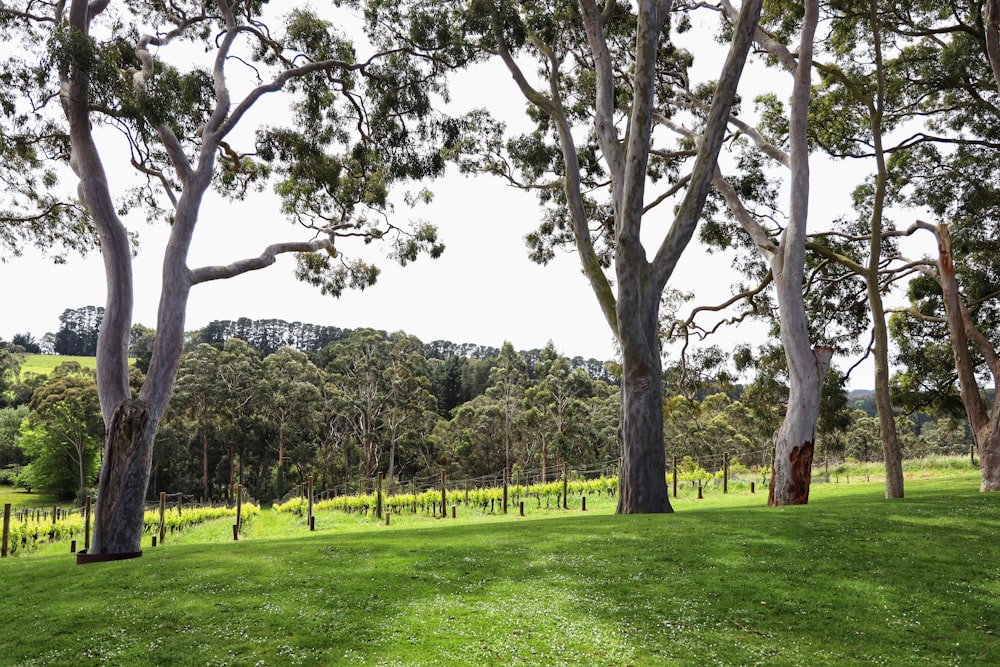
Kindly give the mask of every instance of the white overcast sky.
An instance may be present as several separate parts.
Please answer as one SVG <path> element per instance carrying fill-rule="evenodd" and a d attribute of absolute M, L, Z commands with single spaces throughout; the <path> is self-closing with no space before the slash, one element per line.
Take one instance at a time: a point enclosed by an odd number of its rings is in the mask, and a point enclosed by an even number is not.
<path fill-rule="evenodd" d="M 538 225 L 540 214 L 534 195 L 509 188 L 495 178 L 471 178 L 453 173 L 430 186 L 435 193 L 434 202 L 413 212 L 402 205 L 397 210 L 398 219 L 423 218 L 438 226 L 447 250 L 437 261 L 424 257 L 404 268 L 385 260 L 377 285 L 362 292 L 349 291 L 339 299 L 321 296 L 316 289 L 293 280 L 294 259 L 285 255 L 273 267 L 229 280 L 194 287 L 184 328 L 192 330 L 217 320 L 274 318 L 347 328 L 367 327 L 411 333 L 426 342 L 437 339 L 497 346 L 508 340 L 521 350 L 543 347 L 550 339 L 563 355 L 612 359 L 615 355 L 613 338 L 574 254 L 561 255 L 547 267 L 530 262 L 523 238 Z M 59 328 L 58 316 L 66 309 L 105 304 L 103 265 L 96 253 L 85 259 L 73 257 L 64 265 L 54 265 L 32 250 L 0 263 L 0 279 L 5 301 L 0 318 L 0 338 L 9 340 L 15 333 L 29 332 L 38 338 Z M 227 263 L 259 252 L 268 243 L 306 238 L 292 224 L 282 220 L 274 202 L 265 197 L 241 205 L 211 201 L 204 208 L 190 256 L 190 266 Z M 735 278 L 725 258 L 706 255 L 693 240 L 669 286 L 695 293 L 699 301 L 714 302 L 724 299 Z M 135 261 L 135 322 L 155 328 L 164 230 L 139 222 L 131 226 L 141 233 L 142 245 Z M 453 87 L 456 107 L 490 106 L 508 108 L 516 119 L 524 105 L 506 70 L 497 67 L 463 76 Z M 858 165 L 838 165 L 829 177 L 819 172 L 813 179 L 812 228 L 847 210 L 846 190 L 857 182 Z M 762 85 L 784 85 L 786 76 L 756 67 L 748 73 L 741 89 L 748 102 Z M 725 348 L 739 341 L 760 342 L 760 326 L 725 332 L 716 341 Z M 661 238 L 670 220 L 666 208 L 659 224 L 653 219 L 645 224 Z M 871 387 L 871 373 L 861 372 L 851 380 L 854 387 Z M 850 180 L 837 187 L 839 175 L 847 172 Z M 843 369 L 854 360 L 836 360 Z M 705 54 L 701 62 L 721 62 Z M 707 39 L 701 45 L 722 48 Z"/>

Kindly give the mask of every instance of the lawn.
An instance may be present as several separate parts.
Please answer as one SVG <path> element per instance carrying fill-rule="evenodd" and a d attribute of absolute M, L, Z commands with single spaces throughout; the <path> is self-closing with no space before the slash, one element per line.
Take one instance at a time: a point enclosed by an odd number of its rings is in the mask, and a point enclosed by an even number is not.
<path fill-rule="evenodd" d="M 712 494 L 702 501 L 682 497 L 674 515 L 614 517 L 612 502 L 591 499 L 587 511 L 533 511 L 527 516 L 485 516 L 460 509 L 458 520 L 394 516 L 389 526 L 354 515 L 320 513 L 315 533 L 306 531 L 300 517 L 266 510 L 253 520 L 241 542 L 228 541 L 225 520 L 176 535 L 138 560 L 77 566 L 66 549 L 0 560 L 6 602 L 0 615 L 0 665 L 23 665 L 854 665 L 864 663 L 898 665 L 1000 664 L 1000 495 L 979 494 L 976 474 L 908 481 L 906 500 L 884 501 L 882 484 L 816 484 L 809 506 L 768 510 L 764 494 Z"/>

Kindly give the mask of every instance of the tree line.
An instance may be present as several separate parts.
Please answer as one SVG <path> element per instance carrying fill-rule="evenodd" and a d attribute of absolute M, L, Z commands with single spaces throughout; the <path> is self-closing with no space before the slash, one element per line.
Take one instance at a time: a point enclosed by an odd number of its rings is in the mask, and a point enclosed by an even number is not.
<path fill-rule="evenodd" d="M 162 444 L 153 459 L 150 499 L 163 489 L 213 500 L 230 498 L 237 483 L 264 501 L 281 497 L 286 490 L 312 476 L 318 488 L 366 489 L 382 473 L 391 493 L 399 480 L 435 479 L 442 469 L 451 479 L 499 476 L 506 467 L 552 478 L 565 462 L 575 468 L 617 459 L 619 451 L 619 386 L 588 374 L 550 344 L 540 350 L 516 352 L 509 343 L 487 356 L 444 355 L 442 341 L 427 345 L 407 334 L 358 329 L 309 353 L 286 345 L 266 354 L 238 337 L 208 344 L 200 330 L 189 335 L 171 405 L 158 436 Z M 105 435 L 94 372 L 74 361 L 61 363 L 49 376 L 20 376 L 9 370 L 3 375 L 14 387 L 2 395 L 9 405 L 0 409 L 0 482 L 53 492 L 68 499 L 93 493 Z M 718 349 L 699 356 L 700 366 L 670 362 L 664 375 L 664 450 L 667 455 L 713 461 L 725 454 L 766 473 L 771 464 L 771 436 L 782 418 L 787 395 L 779 378 L 760 375 L 744 385 L 712 365 L 723 357 Z M 871 392 L 847 394 L 832 370 L 822 406 L 817 446 L 819 455 L 829 459 L 881 460 L 880 434 Z M 908 456 L 965 453 L 973 440 L 965 420 L 920 414 L 896 419 Z M 0 341 L 0 349 L 13 355 L 14 366 L 23 349 Z M 143 370 L 137 366 L 132 370 L 132 387 L 141 386 Z"/>

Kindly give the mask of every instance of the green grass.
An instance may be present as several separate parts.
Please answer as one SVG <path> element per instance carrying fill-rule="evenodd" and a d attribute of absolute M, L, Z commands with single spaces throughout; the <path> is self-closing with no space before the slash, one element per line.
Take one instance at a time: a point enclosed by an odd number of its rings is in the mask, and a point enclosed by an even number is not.
<path fill-rule="evenodd" d="M 978 476 L 967 475 L 909 481 L 905 501 L 884 501 L 882 484 L 817 484 L 809 506 L 767 509 L 763 493 L 677 499 L 675 515 L 614 517 L 612 501 L 588 500 L 588 511 L 529 511 L 529 516 L 485 516 L 460 509 L 458 520 L 394 516 L 389 527 L 357 515 L 319 513 L 316 532 L 306 532 L 300 518 L 266 509 L 248 527 L 246 538 L 232 543 L 227 520 L 211 522 L 171 537 L 138 560 L 77 566 L 68 552 L 0 560 L 5 603 L 0 614 L 0 665 L 350 665 L 853 665 L 865 663 L 896 665 L 1000 664 L 1000 496 L 978 493 Z"/>
<path fill-rule="evenodd" d="M 96 369 L 96 357 L 50 355 L 32 354 L 26 356 L 25 360 L 20 369 L 22 377 L 28 373 L 43 375 L 49 375 L 57 367 L 63 363 L 68 362 L 78 362 L 82 368 Z"/>
<path fill-rule="evenodd" d="M 65 507 L 66 503 L 59 503 L 53 495 L 45 493 L 27 493 L 23 489 L 4 485 L 0 485 L 0 510 L 4 504 L 11 504 L 12 508 L 39 507 L 46 507 L 50 509 L 55 505 L 61 504 Z"/>

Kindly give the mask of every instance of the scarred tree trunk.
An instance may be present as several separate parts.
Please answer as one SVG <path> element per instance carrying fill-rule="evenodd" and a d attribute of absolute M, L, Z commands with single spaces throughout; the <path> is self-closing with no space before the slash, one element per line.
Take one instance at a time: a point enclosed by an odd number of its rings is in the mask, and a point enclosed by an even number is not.
<path fill-rule="evenodd" d="M 812 352 L 812 363 L 805 368 L 788 369 L 791 379 L 789 404 L 784 421 L 774 435 L 774 463 L 770 485 L 768 501 L 769 506 L 807 504 L 809 495 L 815 442 L 815 430 L 823 381 L 832 359 L 833 348 L 818 345 Z"/>
<path fill-rule="evenodd" d="M 110 422 L 104 460 L 99 481 L 98 498 L 103 501 L 97 504 L 90 554 L 118 554 L 139 552 L 143 528 L 144 513 L 134 508 L 143 508 L 152 461 L 153 444 L 156 425 L 145 402 L 137 399 L 129 399 L 116 406 Z"/>

